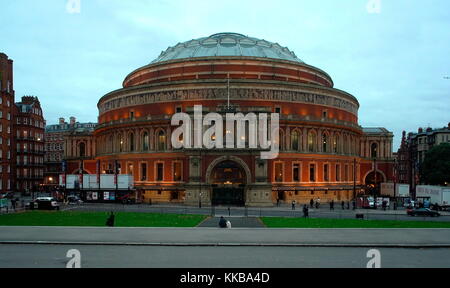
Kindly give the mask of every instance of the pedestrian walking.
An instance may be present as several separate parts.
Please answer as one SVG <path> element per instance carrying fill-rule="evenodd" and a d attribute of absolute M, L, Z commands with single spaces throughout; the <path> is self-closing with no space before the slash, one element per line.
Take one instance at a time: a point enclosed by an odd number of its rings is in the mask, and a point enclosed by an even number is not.
<path fill-rule="evenodd" d="M 315 208 L 318 209 L 319 209 L 320 203 L 317 201 L 315 204 Z"/>
<path fill-rule="evenodd" d="M 330 210 L 334 210 L 334 201 L 333 199 L 330 203 Z"/>
<path fill-rule="evenodd" d="M 345 210 L 345 203 L 343 200 L 341 203 L 342 210 Z"/>
<path fill-rule="evenodd" d="M 227 228 L 227 222 L 226 220 L 222 215 L 219 221 L 219 227 L 222 228 Z"/>
<path fill-rule="evenodd" d="M 303 214 L 305 218 L 308 218 L 309 216 L 309 210 L 306 204 L 305 204 L 303 208 Z"/>
<path fill-rule="evenodd" d="M 350 202 L 347 202 L 347 210 L 350 210 Z"/>
<path fill-rule="evenodd" d="M 13 210 L 16 211 L 16 204 L 17 200 L 15 199 L 11 199 L 11 205 Z"/>
<path fill-rule="evenodd" d="M 277 207 L 279 207 L 280 201 L 279 197 L 278 199 L 277 197 Z"/>
<path fill-rule="evenodd" d="M 292 210 L 295 210 L 296 202 L 294 199 L 292 202 Z"/>
<path fill-rule="evenodd" d="M 109 227 L 114 227 L 115 223 L 115 216 L 113 212 L 112 211 L 106 222 L 106 225 Z"/>
<path fill-rule="evenodd" d="M 353 210 L 356 210 L 356 200 L 353 200 L 352 204 L 353 206 Z"/>
<path fill-rule="evenodd" d="M 313 208 L 314 206 L 314 201 L 312 198 L 310 201 L 310 207 Z"/>

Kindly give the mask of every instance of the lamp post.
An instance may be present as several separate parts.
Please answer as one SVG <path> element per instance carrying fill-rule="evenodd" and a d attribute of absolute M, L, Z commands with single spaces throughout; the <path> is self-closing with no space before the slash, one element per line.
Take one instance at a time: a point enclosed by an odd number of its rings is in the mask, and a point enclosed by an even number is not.
<path fill-rule="evenodd" d="M 373 191 L 374 197 L 374 208 L 377 209 L 377 170 L 376 157 L 373 158 L 374 164 L 374 187 Z"/>
<path fill-rule="evenodd" d="M 394 206 L 395 208 L 397 204 L 395 203 L 397 202 L 396 195 L 396 190 L 397 178 L 397 174 L 398 166 L 397 168 L 398 162 L 397 164 L 397 159 L 394 159 L 394 200 L 395 204 Z"/>
<path fill-rule="evenodd" d="M 356 201 L 357 196 L 356 191 L 356 158 L 354 159 L 353 170 L 353 190 L 354 200 Z"/>
<path fill-rule="evenodd" d="M 202 207 L 201 201 L 202 195 L 202 165 L 203 167 L 202 162 L 202 152 L 201 147 L 199 152 L 200 156 L 200 179 L 199 196 L 199 209 L 203 208 Z"/>

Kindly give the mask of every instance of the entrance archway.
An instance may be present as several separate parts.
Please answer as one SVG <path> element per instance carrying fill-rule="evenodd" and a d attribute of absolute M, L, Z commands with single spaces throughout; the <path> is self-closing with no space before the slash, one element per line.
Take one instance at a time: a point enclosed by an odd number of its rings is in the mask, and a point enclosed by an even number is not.
<path fill-rule="evenodd" d="M 224 160 L 215 165 L 210 172 L 209 181 L 212 186 L 212 191 L 211 195 L 212 205 L 234 205 L 241 206 L 245 205 L 245 189 L 247 182 L 247 177 L 245 169 L 238 163 L 232 160 Z"/>
<path fill-rule="evenodd" d="M 381 183 L 385 182 L 385 176 L 379 171 L 376 172 L 376 179 L 375 178 L 375 172 L 373 171 L 372 171 L 368 173 L 365 178 L 365 184 L 368 185 L 378 185 Z"/>
<path fill-rule="evenodd" d="M 365 176 L 364 180 L 365 188 L 366 192 L 365 193 L 369 195 L 378 195 L 380 194 L 380 190 L 381 184 L 382 183 L 386 181 L 385 175 L 383 174 L 379 171 L 371 171 Z"/>

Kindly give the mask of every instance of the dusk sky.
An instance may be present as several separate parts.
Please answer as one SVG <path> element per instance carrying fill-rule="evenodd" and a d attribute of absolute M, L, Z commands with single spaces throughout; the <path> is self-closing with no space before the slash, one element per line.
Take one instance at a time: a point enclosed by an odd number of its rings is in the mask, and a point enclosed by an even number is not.
<path fill-rule="evenodd" d="M 450 76 L 450 1 L 379 0 L 381 6 L 367 4 L 377 0 L 281 1 L 230 1 L 92 0 L 81 0 L 81 12 L 66 9 L 67 0 L 0 0 L 0 50 L 14 60 L 16 102 L 24 95 L 34 95 L 39 97 L 48 124 L 56 124 L 59 117 L 76 116 L 80 122 L 98 121 L 97 102 L 101 96 L 120 87 L 126 75 L 135 69 L 151 62 L 164 50 L 181 42 L 221 32 L 235 32 L 278 43 L 289 48 L 302 60 L 325 71 L 332 77 L 337 88 L 353 94 L 360 101 L 359 120 L 362 127 L 385 127 L 395 134 L 394 150 L 398 148 L 402 131 L 417 131 L 418 127 L 445 127 L 450 120 L 450 79 L 444 79 Z"/>

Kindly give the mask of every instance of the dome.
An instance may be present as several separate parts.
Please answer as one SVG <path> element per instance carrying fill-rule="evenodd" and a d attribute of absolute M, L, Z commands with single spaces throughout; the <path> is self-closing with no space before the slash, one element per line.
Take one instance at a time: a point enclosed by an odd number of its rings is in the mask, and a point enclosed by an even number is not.
<path fill-rule="evenodd" d="M 267 58 L 291 61 L 299 63 L 305 63 L 287 48 L 279 45 L 279 44 L 260 39 L 250 37 L 236 33 L 218 33 L 211 36 L 188 41 L 169 48 L 150 64 L 180 59 L 225 56 L 250 57 Z"/>

